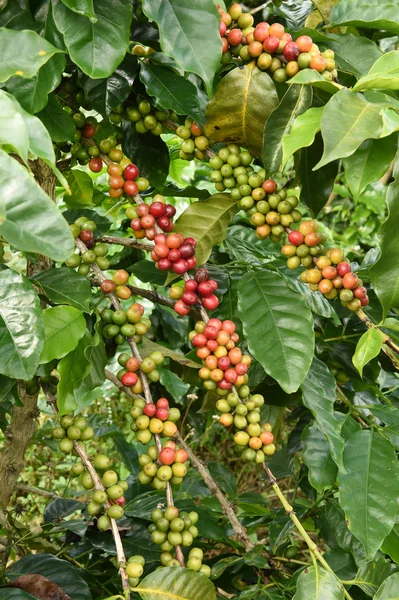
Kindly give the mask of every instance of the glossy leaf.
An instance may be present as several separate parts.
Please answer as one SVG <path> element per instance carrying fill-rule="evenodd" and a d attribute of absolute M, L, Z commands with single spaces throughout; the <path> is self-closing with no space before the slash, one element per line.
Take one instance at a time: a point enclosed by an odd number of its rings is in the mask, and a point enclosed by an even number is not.
<path fill-rule="evenodd" d="M 306 85 L 318 88 L 330 94 L 335 94 L 342 89 L 342 86 L 334 82 L 325 80 L 318 72 L 313 69 L 304 69 L 299 71 L 296 75 L 287 81 L 287 85 L 300 84 Z"/>
<path fill-rule="evenodd" d="M 154 186 L 162 189 L 169 172 L 169 165 L 170 161 L 168 149 L 164 141 L 158 136 L 156 136 L 149 132 L 145 134 L 137 134 L 134 123 L 124 122 L 122 128 L 124 132 L 124 136 L 122 144 L 122 148 L 127 157 L 131 159 L 140 169 L 140 175 L 147 178 L 151 183 Z"/>
<path fill-rule="evenodd" d="M 214 586 L 208 578 L 197 572 L 181 567 L 166 567 L 161 570 L 155 570 L 143 579 L 135 589 L 139 594 L 143 600 L 162 600 L 163 598 L 172 596 L 176 600 L 216 600 L 216 595 Z"/>
<path fill-rule="evenodd" d="M 282 159 L 282 165 L 284 166 L 290 157 L 298 150 L 304 147 L 310 146 L 314 141 L 316 133 L 320 131 L 321 123 L 321 118 L 323 113 L 324 107 L 316 107 L 308 109 L 307 111 L 295 118 L 289 131 L 284 132 L 282 139 L 282 150 L 283 154 Z"/>
<path fill-rule="evenodd" d="M 177 362 L 185 366 L 193 368 L 201 368 L 202 364 L 189 359 L 183 355 L 160 344 L 155 343 L 147 338 L 145 336 L 142 340 L 142 345 L 140 354 L 144 358 L 148 357 L 152 353 L 156 351 L 160 351 L 163 355 L 168 357 Z"/>
<path fill-rule="evenodd" d="M 390 308 L 395 307 L 399 307 L 399 266 L 397 258 L 399 251 L 399 239 L 396 233 L 396 229 L 399 217 L 399 154 L 396 155 L 393 172 L 394 181 L 389 185 L 387 190 L 388 218 L 381 226 L 379 232 L 379 241 L 381 250 L 380 259 L 370 268 L 371 281 L 374 289 L 383 308 L 383 319 L 385 319 Z"/>
<path fill-rule="evenodd" d="M 311 367 L 303 383 L 302 388 L 303 395 L 302 399 L 303 403 L 312 413 L 320 430 L 325 436 L 329 442 L 331 455 L 339 469 L 343 469 L 343 462 L 342 455 L 344 447 L 344 441 L 341 435 L 341 424 L 336 418 L 334 414 L 334 404 L 336 396 L 336 382 L 334 377 L 330 372 L 326 365 L 316 357 L 314 357 Z"/>
<path fill-rule="evenodd" d="M 79 510 L 81 510 L 85 507 L 83 503 L 72 499 L 64 498 L 57 498 L 53 500 L 45 507 L 43 517 L 44 515 L 44 521 L 47 522 L 55 521 L 63 519 L 68 516 Z"/>
<path fill-rule="evenodd" d="M 212 477 L 226 494 L 233 496 L 237 495 L 237 485 L 235 477 L 233 473 L 226 467 L 221 463 L 212 461 L 208 463 L 208 468 L 210 472 Z"/>
<path fill-rule="evenodd" d="M 395 563 L 399 564 L 399 526 L 398 521 L 394 526 L 394 527 L 390 533 L 385 539 L 383 544 L 381 550 L 384 554 L 388 554 Z"/>
<path fill-rule="evenodd" d="M 148 94 L 156 99 L 157 105 L 165 109 L 170 109 L 180 115 L 187 115 L 193 118 L 196 122 L 201 123 L 203 120 L 203 115 L 201 111 L 196 87 L 188 80 L 174 71 L 164 67 L 142 62 L 140 66 L 140 79 L 145 86 Z"/>
<path fill-rule="evenodd" d="M 367 73 L 375 61 L 383 55 L 382 51 L 376 43 L 368 38 L 350 33 L 343 34 L 332 34 L 328 35 L 328 40 L 324 42 L 326 46 L 334 51 L 335 55 L 334 59 L 336 62 L 338 69 L 349 73 L 353 73 L 357 78 Z"/>
<path fill-rule="evenodd" d="M 222 142 L 229 142 L 241 144 L 256 156 L 261 157 L 263 142 L 263 128 L 267 119 L 278 104 L 278 98 L 274 83 L 267 73 L 258 69 L 253 61 L 241 68 L 232 69 L 219 83 L 214 94 L 207 107 L 205 132 L 211 143 Z"/>
<path fill-rule="evenodd" d="M 399 597 L 399 573 L 394 573 L 384 581 L 374 597 L 374 600 L 397 600 Z"/>
<path fill-rule="evenodd" d="M 367 140 L 349 157 L 346 158 L 342 161 L 345 169 L 345 180 L 356 199 L 364 191 L 368 184 L 379 180 L 389 168 L 395 155 L 397 147 L 397 135 L 391 135 L 383 139 Z"/>
<path fill-rule="evenodd" d="M 93 340 L 90 332 L 86 330 L 85 334 L 80 340 L 75 349 L 72 351 L 59 362 L 57 369 L 60 376 L 60 380 L 58 386 L 58 394 L 57 403 L 60 416 L 64 415 L 76 408 L 77 404 L 74 391 L 77 384 L 85 378 L 90 372 L 91 368 L 91 364 L 86 356 L 85 351 L 91 345 Z"/>
<path fill-rule="evenodd" d="M 126 55 L 122 62 L 107 80 L 106 85 L 106 104 L 111 108 L 119 107 L 126 99 L 129 95 L 136 76 L 138 73 L 138 64 L 137 57 L 127 54 Z"/>
<path fill-rule="evenodd" d="M 344 158 L 353 154 L 363 141 L 370 138 L 374 139 L 379 137 L 382 129 L 382 120 L 380 114 L 381 107 L 374 103 L 367 101 L 365 97 L 349 90 L 342 90 L 332 98 L 325 107 L 321 121 L 321 131 L 324 142 L 324 152 L 322 158 L 314 169 L 318 169 L 335 159 Z"/>
<path fill-rule="evenodd" d="M 128 49 L 130 28 L 132 17 L 132 10 L 130 0 L 114 0 L 111 11 L 108 0 L 96 0 L 95 7 L 96 22 L 91 22 L 89 18 L 72 11 L 59 0 L 52 0 L 54 19 L 57 26 L 63 35 L 71 60 L 80 67 L 83 72 L 95 79 L 110 76 L 122 61 Z"/>
<path fill-rule="evenodd" d="M 34 76 L 43 65 L 55 54 L 62 52 L 36 33 L 36 32 L 28 30 L 18 31 L 6 28 L 0 28 L 0 55 L 2 59 L 0 67 L 0 82 L 6 81 L 13 76 L 18 76 L 26 78 L 30 78 Z"/>
<path fill-rule="evenodd" d="M 353 88 L 354 91 L 362 91 L 367 89 L 398 90 L 399 58 L 399 51 L 392 51 L 383 55 L 373 64 L 368 73 L 359 80 Z"/>
<path fill-rule="evenodd" d="M 105 374 L 104 370 L 107 364 L 108 360 L 105 349 L 105 345 L 103 339 L 98 330 L 100 325 L 98 317 L 90 343 L 84 348 L 83 353 L 85 358 L 89 364 L 87 370 L 82 371 L 81 377 L 77 381 L 74 390 L 74 395 L 79 409 L 84 403 L 85 399 L 89 392 L 104 383 L 105 379 Z"/>
<path fill-rule="evenodd" d="M 335 575 L 320 567 L 316 567 L 312 566 L 301 572 L 298 578 L 296 592 L 292 600 L 310 600 L 311 598 L 317 600 L 344 600 L 344 589 L 340 581 Z"/>
<path fill-rule="evenodd" d="M 8 571 L 7 576 L 13 581 L 21 575 L 26 575 L 34 573 L 46 577 L 57 584 L 66 594 L 70 595 L 73 600 L 92 600 L 92 598 L 88 585 L 80 575 L 76 567 L 69 562 L 58 558 L 50 554 L 35 554 L 26 556 L 14 563 Z"/>
<path fill-rule="evenodd" d="M 82 204 L 92 205 L 93 191 L 93 181 L 87 172 L 79 169 L 72 169 L 67 177 L 71 192 L 71 196 L 78 202 Z"/>
<path fill-rule="evenodd" d="M 297 174 L 301 187 L 301 201 L 310 208 L 315 217 L 327 202 L 333 189 L 335 179 L 337 175 L 339 161 L 337 160 L 331 162 L 314 172 L 314 168 L 317 162 L 321 158 L 323 151 L 323 141 L 320 133 L 317 133 L 314 141 L 311 146 L 302 149 L 299 156 L 299 163 L 296 169 Z"/>
<path fill-rule="evenodd" d="M 325 488 L 329 488 L 333 486 L 336 480 L 338 470 L 336 465 L 330 455 L 330 448 L 327 439 L 314 422 L 313 422 L 304 429 L 301 437 L 303 444 L 302 458 L 308 469 L 308 477 L 311 484 L 320 494 Z"/>
<path fill-rule="evenodd" d="M 344 462 L 346 473 L 340 472 L 338 476 L 338 481 L 341 505 L 344 510 L 350 531 L 363 543 L 367 559 L 373 559 L 383 542 L 394 526 L 397 512 L 397 497 L 399 493 L 398 467 L 395 450 L 378 432 L 363 430 L 352 434 L 345 443 Z"/>
<path fill-rule="evenodd" d="M 57 306 L 49 308 L 43 312 L 45 335 L 44 344 L 40 358 L 40 363 L 47 363 L 56 358 L 61 359 L 74 349 L 84 334 L 86 329 L 86 323 L 82 312 L 70 306 Z"/>
<path fill-rule="evenodd" d="M 395 447 L 399 450 L 399 409 L 393 406 L 377 404 L 371 404 L 369 409 L 376 418 L 380 419 L 384 423 L 384 427 L 383 431 L 386 436 Z"/>
<path fill-rule="evenodd" d="M 29 147 L 29 133 L 24 119 L 16 107 L 15 104 L 3 90 L 0 90 L 0 146 L 9 152 L 16 152 L 27 164 Z"/>
<path fill-rule="evenodd" d="M 28 0 L 17 0 L 11 3 L 7 1 L 0 12 L 0 26 L 16 30 L 31 29 L 35 30 L 37 25 L 32 16 Z"/>
<path fill-rule="evenodd" d="M 214 76 L 220 65 L 222 46 L 219 31 L 219 24 L 220 18 L 214 2 L 210 0 L 205 0 L 195 5 L 189 0 L 165 0 L 161 3 L 157 0 L 143 0 L 143 10 L 147 17 L 158 24 L 161 46 L 163 51 L 174 59 L 183 70 L 199 75 L 203 80 L 209 93 L 210 93 Z M 198 29 L 199 25 L 206 32 L 206 36 L 200 34 Z M 203 50 L 206 43 L 206 52 Z"/>
<path fill-rule="evenodd" d="M 369 596 L 373 596 L 385 580 L 392 574 L 396 567 L 397 566 L 388 561 L 382 556 L 380 556 L 374 560 L 365 563 L 363 558 L 359 563 L 359 568 L 355 578 L 357 583 L 356 584 L 363 592 Z"/>
<path fill-rule="evenodd" d="M 30 595 L 30 594 L 19 589 L 4 589 L 2 592 L 3 600 L 36 600 L 36 598 Z"/>
<path fill-rule="evenodd" d="M 97 19 L 94 11 L 93 0 L 62 0 L 63 4 L 69 8 L 74 12 L 87 17 L 94 23 L 98 20 Z"/>
<path fill-rule="evenodd" d="M 48 99 L 48 94 L 54 90 L 60 83 L 62 74 L 66 64 L 66 58 L 64 54 L 59 53 L 50 58 L 39 70 L 38 73 L 28 80 L 20 77 L 13 77 L 8 80 L 7 84 L 7 88 L 20 103 L 27 112 L 34 114 L 41 111 L 47 103 Z M 59 49 L 64 49 L 62 37 L 55 26 L 52 14 L 52 9 L 51 2 L 48 2 L 44 26 L 43 35 L 45 39 Z"/>
<path fill-rule="evenodd" d="M 43 317 L 39 299 L 31 283 L 22 275 L 12 270 L 1 270 L 0 305 L 0 345 L 2 349 L 0 356 L 0 373 L 12 378 L 26 380 L 31 379 L 37 368 L 44 341 L 44 332 Z"/>
<path fill-rule="evenodd" d="M 54 302 L 58 304 L 67 304 L 85 312 L 90 312 L 91 286 L 87 276 L 80 275 L 73 269 L 67 267 L 63 267 L 59 269 L 51 269 L 39 272 L 33 278 L 35 283 L 38 283 L 48 297 Z"/>
<path fill-rule="evenodd" d="M 271 114 L 266 121 L 263 134 L 263 141 L 262 160 L 267 173 L 269 175 L 279 170 L 282 165 L 283 153 L 283 145 L 284 136 L 288 135 L 297 117 L 309 109 L 312 101 L 312 87 L 301 85 L 290 86 L 282 98 L 278 106 Z"/>
<path fill-rule="evenodd" d="M 383 343 L 383 337 L 381 332 L 377 329 L 371 328 L 364 333 L 358 341 L 355 352 L 352 359 L 354 365 L 362 377 L 363 367 L 380 353 Z"/>
<path fill-rule="evenodd" d="M 243 328 L 249 350 L 270 376 L 274 378 L 287 393 L 292 393 L 297 390 L 304 380 L 312 362 L 314 343 L 313 318 L 311 312 L 303 298 L 288 288 L 284 280 L 275 273 L 268 271 L 248 273 L 241 279 L 238 288 L 238 300 L 239 314 L 243 324 Z"/>
<path fill-rule="evenodd" d="M 65 142 L 73 139 L 76 131 L 76 127 L 72 118 L 62 107 L 56 96 L 52 95 L 48 98 L 48 102 L 44 109 L 38 114 L 39 119 L 42 121 L 49 133 L 51 138 L 55 142 Z"/>
<path fill-rule="evenodd" d="M 55 205 L 40 187 L 19 163 L 0 150 L 0 185 L 2 192 L 2 197 L 0 201 L 0 216 L 3 203 L 6 210 L 5 219 L 0 224 L 0 234 L 17 249 L 30 252 L 42 253 L 55 260 L 61 261 L 66 260 L 74 251 L 74 241 L 67 224 Z M 13 183 L 18 180 L 18 187 Z M 46 220 L 42 218 L 46 213 Z"/>
<path fill-rule="evenodd" d="M 190 205 L 180 216 L 177 220 L 174 228 L 174 232 L 181 233 L 186 237 L 192 237 L 197 241 L 196 252 L 197 265 L 205 264 L 211 253 L 213 246 L 221 243 L 224 239 L 228 228 L 234 215 L 238 209 L 237 203 L 233 200 L 229 194 L 218 193 L 212 196 L 205 201 L 196 202 Z"/>
<path fill-rule="evenodd" d="M 331 26 L 338 25 L 353 25 L 367 28 L 378 29 L 383 29 L 395 33 L 399 33 L 399 6 L 395 3 L 389 0 L 342 0 L 334 8 L 331 14 Z"/>
<path fill-rule="evenodd" d="M 188 384 L 184 383 L 180 377 L 171 371 L 167 369 L 162 369 L 160 378 L 161 384 L 165 387 L 167 391 L 173 398 L 177 403 L 183 403 L 183 398 L 187 393 L 190 387 Z"/>

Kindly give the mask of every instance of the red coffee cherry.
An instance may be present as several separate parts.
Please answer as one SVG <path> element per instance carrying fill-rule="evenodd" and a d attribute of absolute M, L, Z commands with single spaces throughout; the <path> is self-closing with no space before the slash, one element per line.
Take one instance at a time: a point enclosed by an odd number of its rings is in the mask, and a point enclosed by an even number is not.
<path fill-rule="evenodd" d="M 195 280 L 199 283 L 206 281 L 208 281 L 209 277 L 209 272 L 204 268 L 199 268 L 196 272 L 194 276 Z"/>
<path fill-rule="evenodd" d="M 173 271 L 178 274 L 182 274 L 188 270 L 188 266 L 187 261 L 182 258 L 171 264 Z"/>
<path fill-rule="evenodd" d="M 306 35 L 301 35 L 296 41 L 296 43 L 301 53 L 306 53 L 310 51 L 312 47 L 313 43 L 312 38 Z"/>
<path fill-rule="evenodd" d="M 351 273 L 347 273 L 343 278 L 343 287 L 347 289 L 354 290 L 358 285 L 358 278 L 355 274 Z"/>
<path fill-rule="evenodd" d="M 158 408 L 156 411 L 155 416 L 162 421 L 166 421 L 168 418 L 168 409 L 166 408 Z"/>
<path fill-rule="evenodd" d="M 158 458 L 160 463 L 164 465 L 170 465 L 174 463 L 176 457 L 176 453 L 175 450 L 169 447 L 164 447 L 159 454 Z"/>
<path fill-rule="evenodd" d="M 82 131 L 82 136 L 86 138 L 92 138 L 94 135 L 96 131 L 96 126 L 90 123 L 86 123 L 83 128 Z"/>
<path fill-rule="evenodd" d="M 87 242 L 93 240 L 94 236 L 92 231 L 90 230 L 84 230 L 80 233 L 79 237 L 83 242 Z"/>
<path fill-rule="evenodd" d="M 163 203 L 159 202 L 154 202 L 150 205 L 149 210 L 150 214 L 154 216 L 155 218 L 159 218 L 165 214 L 165 206 Z"/>
<path fill-rule="evenodd" d="M 103 165 L 102 159 L 97 157 L 94 157 L 90 159 L 89 163 L 89 167 L 92 172 L 97 173 L 101 172 Z"/>
<path fill-rule="evenodd" d="M 213 286 L 210 282 L 209 280 L 207 281 L 200 282 L 197 289 L 198 293 L 202 296 L 207 296 L 211 294 L 215 291 Z"/>
<path fill-rule="evenodd" d="M 186 291 L 181 298 L 183 302 L 187 303 L 185 304 L 193 305 L 197 303 L 198 301 L 198 295 L 193 292 Z"/>
<path fill-rule="evenodd" d="M 342 277 L 343 277 L 348 273 L 351 271 L 351 267 L 349 263 L 345 262 L 339 262 L 336 268 L 337 270 L 337 274 Z"/>
<path fill-rule="evenodd" d="M 295 42 L 289 41 L 288 41 L 283 50 L 283 54 L 287 61 L 296 61 L 300 53 L 300 52 L 299 48 Z"/>
<path fill-rule="evenodd" d="M 126 180 L 123 185 L 123 189 L 127 195 L 132 197 L 138 194 L 139 190 L 137 185 L 134 181 L 130 180 Z"/>
<path fill-rule="evenodd" d="M 355 297 L 361 299 L 366 297 L 367 295 L 367 289 L 363 286 L 359 286 L 353 290 L 354 294 Z"/>
<path fill-rule="evenodd" d="M 129 387 L 135 386 L 138 381 L 138 377 L 135 373 L 131 372 L 126 372 L 121 378 L 121 382 L 124 386 Z"/>
<path fill-rule="evenodd" d="M 175 312 L 182 316 L 188 315 L 191 309 L 191 306 L 186 304 L 182 300 L 178 300 L 174 306 L 174 308 Z M 161 259 L 164 260 L 166 259 Z"/>
<path fill-rule="evenodd" d="M 158 218 L 157 223 L 160 228 L 164 231 L 168 232 L 172 231 L 173 227 L 173 223 L 172 222 L 169 218 L 165 216 L 162 216 Z"/>
<path fill-rule="evenodd" d="M 194 279 L 190 279 L 185 282 L 185 286 L 184 287 L 185 291 L 189 291 L 194 292 L 197 290 L 198 284 Z"/>
<path fill-rule="evenodd" d="M 237 29 L 233 29 L 228 33 L 227 38 L 228 43 L 232 46 L 238 46 L 242 41 L 243 37 L 241 29 L 235 28 Z"/>
<path fill-rule="evenodd" d="M 278 48 L 280 44 L 280 40 L 278 37 L 274 36 L 270 36 L 265 39 L 263 43 L 263 47 L 265 51 L 266 52 L 271 54 L 275 52 Z"/>
<path fill-rule="evenodd" d="M 165 206 L 165 213 L 164 213 L 166 217 L 171 218 L 176 215 L 176 209 L 173 205 L 167 204 L 163 206 Z"/>
<path fill-rule="evenodd" d="M 101 291 L 104 293 L 110 293 L 114 292 L 116 288 L 116 284 L 114 281 L 110 280 L 104 280 L 101 284 Z"/>
<path fill-rule="evenodd" d="M 125 168 L 123 172 L 123 175 L 126 180 L 132 180 L 136 179 L 139 175 L 139 171 L 138 167 L 134 164 L 130 164 L 125 167 Z"/>
<path fill-rule="evenodd" d="M 205 308 L 209 310 L 214 310 L 218 307 L 219 303 L 219 301 L 217 297 L 213 294 L 212 294 L 202 299 L 202 303 Z"/>
<path fill-rule="evenodd" d="M 302 245 L 304 242 L 305 237 L 304 236 L 300 231 L 291 231 L 288 235 L 288 240 L 292 245 L 297 246 Z"/>
<path fill-rule="evenodd" d="M 157 409 L 155 404 L 153 403 L 148 403 L 150 404 L 146 404 L 143 409 L 143 413 L 147 416 L 151 418 L 152 417 L 156 414 Z"/>
<path fill-rule="evenodd" d="M 277 185 L 275 181 L 270 179 L 268 179 L 263 182 L 262 187 L 267 194 L 271 194 L 275 192 L 277 188 Z"/>

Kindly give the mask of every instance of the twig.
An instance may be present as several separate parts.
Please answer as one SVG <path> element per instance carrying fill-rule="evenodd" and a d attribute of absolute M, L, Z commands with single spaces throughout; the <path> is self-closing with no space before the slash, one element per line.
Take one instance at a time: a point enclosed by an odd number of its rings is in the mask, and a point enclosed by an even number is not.
<path fill-rule="evenodd" d="M 32 486 L 26 485 L 22 483 L 17 483 L 15 487 L 18 490 L 37 495 L 41 496 L 56 499 L 60 497 L 54 492 L 49 491 L 45 490 Z"/>
<path fill-rule="evenodd" d="M 115 244 L 127 247 L 137 248 L 146 251 L 150 252 L 154 249 L 154 244 L 150 243 L 146 243 L 137 241 L 136 239 L 119 237 L 117 236 L 110 236 L 106 235 L 96 239 L 97 242 L 103 242 L 109 244 Z"/>
<path fill-rule="evenodd" d="M 287 514 L 290 518 L 303 539 L 307 545 L 311 553 L 320 563 L 324 568 L 336 577 L 340 584 L 342 585 L 341 581 L 334 572 L 323 556 L 317 545 L 310 537 L 299 520 L 293 508 L 289 503 L 279 486 L 275 477 L 268 467 L 266 463 L 262 463 L 262 467 L 266 474 L 269 483 L 272 487 L 284 508 Z M 352 600 L 352 599 L 348 592 L 344 589 L 342 589 L 347 600 Z"/>
<path fill-rule="evenodd" d="M 116 549 L 119 568 L 122 582 L 122 586 L 125 594 L 126 600 L 130 600 L 130 587 L 125 567 L 126 563 L 126 559 L 119 531 L 116 521 L 114 519 L 110 519 L 112 533 Z M 105 489 L 84 447 L 76 441 L 74 441 L 74 449 L 80 457 L 84 466 L 89 473 L 94 484 L 94 489 L 104 491 Z M 46 385 L 41 385 L 47 399 L 48 404 L 51 405 L 56 415 L 58 414 L 56 398 L 50 391 Z M 107 501 L 106 506 L 111 506 Z"/>

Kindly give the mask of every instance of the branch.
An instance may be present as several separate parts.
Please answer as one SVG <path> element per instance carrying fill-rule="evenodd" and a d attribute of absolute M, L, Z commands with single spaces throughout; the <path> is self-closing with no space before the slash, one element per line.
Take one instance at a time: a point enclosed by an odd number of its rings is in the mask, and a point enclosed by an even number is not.
<path fill-rule="evenodd" d="M 60 497 L 54 492 L 49 491 L 45 490 L 32 486 L 26 485 L 22 483 L 17 483 L 15 487 L 15 489 L 16 489 L 20 491 L 30 493 L 41 496 L 56 499 Z"/>
<path fill-rule="evenodd" d="M 95 241 L 99 242 L 103 242 L 109 244 L 116 244 L 121 245 L 127 247 L 137 248 L 146 251 L 150 252 L 154 249 L 154 244 L 150 243 L 146 243 L 137 241 L 136 239 L 119 237 L 117 236 L 110 236 L 106 235 L 96 239 Z"/>
<path fill-rule="evenodd" d="M 192 465 L 198 472 L 211 492 L 218 500 L 222 508 L 224 513 L 229 520 L 237 537 L 248 552 L 254 547 L 248 536 L 246 529 L 240 523 L 235 513 L 232 505 L 226 498 L 224 494 L 201 461 L 195 455 L 191 449 L 182 438 L 178 432 L 173 438 L 178 442 L 179 446 L 185 449 Z M 113 373 L 105 368 L 105 375 L 113 384 L 121 390 L 129 397 L 133 399 L 141 397 L 131 392 L 130 388 L 125 387 Z"/>
<path fill-rule="evenodd" d="M 125 569 L 126 559 L 119 531 L 116 521 L 114 519 L 110 519 L 111 525 L 111 529 L 116 549 L 118 564 L 121 576 L 123 589 L 125 593 L 126 600 L 130 600 L 130 587 L 127 574 Z M 106 491 L 84 447 L 78 442 L 74 440 L 74 449 L 80 457 L 84 466 L 89 473 L 93 481 L 95 490 Z M 46 396 L 48 404 L 52 406 L 54 412 L 57 416 L 58 412 L 56 397 L 51 393 L 46 385 L 41 385 Z M 107 507 L 111 506 L 107 501 L 106 506 Z"/>

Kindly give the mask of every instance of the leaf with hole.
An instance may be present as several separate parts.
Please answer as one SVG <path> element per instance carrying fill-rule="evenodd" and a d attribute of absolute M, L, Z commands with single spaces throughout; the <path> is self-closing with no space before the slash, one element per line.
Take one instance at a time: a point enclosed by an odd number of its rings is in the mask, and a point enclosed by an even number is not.
<path fill-rule="evenodd" d="M 214 76 L 220 65 L 222 46 L 219 31 L 219 25 L 220 17 L 213 0 L 204 0 L 194 5 L 191 0 L 165 0 L 161 3 L 157 0 L 143 0 L 143 10 L 147 17 L 158 24 L 161 46 L 164 53 L 172 57 L 183 70 L 200 76 L 203 80 L 210 96 Z M 204 49 L 204 36 L 198 34 L 198 26 L 206 30 L 206 53 Z"/>
<path fill-rule="evenodd" d="M 296 119 L 311 107 L 312 97 L 312 87 L 301 85 L 294 85 L 289 87 L 276 108 L 270 115 L 265 124 L 263 135 L 263 142 L 262 159 L 264 167 L 269 175 L 276 172 L 282 167 L 283 155 L 283 143 L 284 137 L 288 135 Z"/>
<path fill-rule="evenodd" d="M 206 112 L 206 122 L 205 133 L 212 143 L 223 142 L 241 144 L 257 157 L 261 157 L 263 142 L 263 129 L 266 121 L 278 104 L 278 99 L 275 86 L 269 75 L 256 67 L 255 63 L 251 62 L 243 67 L 233 69 L 221 80 L 217 87 L 214 95 L 208 104 Z"/>
<path fill-rule="evenodd" d="M 226 235 L 227 229 L 238 209 L 237 203 L 233 200 L 229 194 L 217 193 L 212 196 L 205 201 L 194 202 L 181 214 L 177 220 L 174 228 L 174 232 L 181 233 L 186 237 L 193 237 L 197 242 L 195 254 L 198 266 L 206 263 L 211 253 L 213 246 L 222 242 Z"/>
<path fill-rule="evenodd" d="M 294 393 L 303 382 L 310 367 L 312 360 L 314 348 L 314 337 L 312 313 L 301 296 L 288 288 L 286 282 L 276 273 L 264 270 L 246 274 L 239 283 L 238 290 L 238 300 L 239 314 L 243 324 L 243 328 L 249 350 L 269 375 L 275 379 L 287 393 Z"/>

